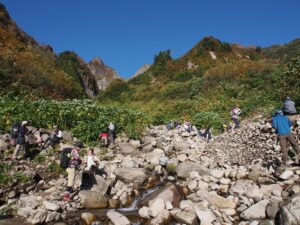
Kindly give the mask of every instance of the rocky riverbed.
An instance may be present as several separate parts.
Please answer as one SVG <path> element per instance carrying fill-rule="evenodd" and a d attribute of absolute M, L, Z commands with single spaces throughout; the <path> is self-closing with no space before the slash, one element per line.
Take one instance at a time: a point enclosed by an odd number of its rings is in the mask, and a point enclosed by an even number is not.
<path fill-rule="evenodd" d="M 285 165 L 280 165 L 281 155 L 276 136 L 270 125 L 261 118 L 257 118 L 255 122 L 244 122 L 241 129 L 228 132 L 215 137 L 209 143 L 197 136 L 195 132 L 188 133 L 182 129 L 167 130 L 164 126 L 154 126 L 149 128 L 140 140 L 131 140 L 124 135 L 120 135 L 116 140 L 116 144 L 107 149 L 94 148 L 96 153 L 101 159 L 101 166 L 106 169 L 107 177 L 96 176 L 97 183 L 91 190 L 80 191 L 74 195 L 72 201 L 68 202 L 63 201 L 63 196 L 67 181 L 65 174 L 50 173 L 46 168 L 58 162 L 58 153 L 54 152 L 51 156 L 46 153 L 41 153 L 47 156 L 43 164 L 25 160 L 14 163 L 8 161 L 3 163 L 10 164 L 12 174 L 20 171 L 30 177 L 29 181 L 12 180 L 8 185 L 1 187 L 0 194 L 3 200 L 0 212 L 8 214 L 12 213 L 24 219 L 31 224 L 54 224 L 61 221 L 66 224 L 113 224 L 117 225 L 134 224 L 208 224 L 219 225 L 231 224 L 250 225 L 262 224 L 269 225 L 276 224 L 293 225 L 300 224 L 300 167 L 292 163 Z M 295 135 L 299 139 L 300 128 L 296 126 L 292 128 Z M 75 188 L 80 186 L 81 178 L 80 174 L 76 177 Z M 70 144 L 72 139 L 68 138 L 69 142 L 61 145 L 60 149 Z"/>

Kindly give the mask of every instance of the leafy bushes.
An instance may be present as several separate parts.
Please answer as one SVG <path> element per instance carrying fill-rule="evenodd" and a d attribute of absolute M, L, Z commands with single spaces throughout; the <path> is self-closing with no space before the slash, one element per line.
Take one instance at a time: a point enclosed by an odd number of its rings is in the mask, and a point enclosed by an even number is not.
<path fill-rule="evenodd" d="M 193 118 L 193 124 L 195 124 L 197 128 L 206 128 L 210 126 L 211 127 L 215 128 L 220 129 L 223 123 L 223 121 L 221 117 L 220 117 L 218 113 L 214 112 L 199 112 L 201 113 L 197 113 Z"/>
<path fill-rule="evenodd" d="M 89 100 L 56 101 L 41 100 L 29 102 L 24 102 L 2 97 L 0 99 L 0 129 L 9 130 L 12 124 L 17 121 L 29 120 L 32 126 L 47 128 L 57 125 L 65 130 L 71 130 L 75 136 L 86 142 L 93 142 L 97 140 L 97 137 L 100 132 L 106 132 L 109 122 L 115 123 L 116 127 L 116 132 L 127 132 L 133 137 L 137 137 L 146 125 L 150 124 L 150 118 L 143 113 L 138 111 L 119 108 L 98 106 Z"/>
<path fill-rule="evenodd" d="M 162 65 L 166 63 L 167 61 L 172 60 L 171 53 L 171 51 L 169 50 L 165 51 L 160 51 L 159 54 L 154 56 L 154 65 Z"/>

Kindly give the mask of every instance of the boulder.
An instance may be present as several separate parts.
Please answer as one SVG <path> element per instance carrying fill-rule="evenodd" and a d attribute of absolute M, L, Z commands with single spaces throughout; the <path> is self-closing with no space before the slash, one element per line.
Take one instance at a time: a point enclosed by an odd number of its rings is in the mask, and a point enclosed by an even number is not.
<path fill-rule="evenodd" d="M 144 182 L 147 177 L 143 169 L 131 168 L 117 168 L 115 172 L 116 176 L 121 179 L 125 181 L 130 183 L 134 183 L 138 185 L 140 185 Z"/>
<path fill-rule="evenodd" d="M 286 180 L 287 179 L 291 177 L 294 173 L 293 171 L 289 170 L 285 170 L 279 177 L 282 179 Z"/>
<path fill-rule="evenodd" d="M 194 225 L 198 224 L 198 219 L 196 213 L 192 210 L 184 211 L 186 210 L 177 209 L 173 209 L 171 212 L 172 217 L 179 223 L 181 223 L 189 225 Z"/>
<path fill-rule="evenodd" d="M 78 195 L 81 201 L 82 206 L 87 209 L 93 209 L 102 208 L 106 208 L 108 204 L 107 201 L 106 197 L 102 194 L 98 192 L 92 191 L 82 190 L 84 191 L 80 191 Z"/>
<path fill-rule="evenodd" d="M 191 171 L 195 171 L 199 173 L 199 175 L 203 176 L 204 175 L 208 175 L 209 173 L 209 172 L 206 168 L 201 166 L 200 164 L 193 162 L 189 161 L 185 161 L 185 162 L 180 163 L 176 169 L 177 176 L 180 178 L 187 178 L 189 175 Z"/>
<path fill-rule="evenodd" d="M 52 211 L 56 211 L 60 209 L 60 206 L 58 204 L 51 202 L 45 200 L 44 202 L 43 200 L 43 206 L 48 210 Z"/>
<path fill-rule="evenodd" d="M 201 209 L 197 208 L 196 207 L 195 212 L 200 221 L 200 224 L 203 225 L 212 225 L 212 222 L 216 220 L 216 219 L 215 215 L 210 211 L 212 210 L 206 209 Z"/>
<path fill-rule="evenodd" d="M 121 151 L 124 155 L 129 155 L 137 152 L 136 147 L 136 146 L 129 143 L 125 143 L 123 142 L 119 144 L 119 147 Z"/>
<path fill-rule="evenodd" d="M 138 212 L 140 217 L 142 218 L 149 219 L 150 219 L 150 209 L 148 207 L 144 206 L 141 208 L 140 208 Z"/>
<path fill-rule="evenodd" d="M 178 207 L 181 197 L 180 193 L 176 185 L 172 184 L 170 184 L 166 186 L 157 190 L 150 194 L 149 195 L 139 202 L 138 206 L 147 206 L 148 204 L 151 205 L 151 201 L 153 201 L 156 199 L 163 199 L 164 201 L 165 202 L 169 201 L 172 205 L 174 207 Z"/>
<path fill-rule="evenodd" d="M 230 188 L 230 193 L 232 194 L 236 194 L 245 195 L 245 193 L 246 193 L 254 187 L 256 185 L 253 182 L 253 181 L 245 179 L 243 181 L 243 179 L 241 180 L 237 180 L 235 184 Z"/>
<path fill-rule="evenodd" d="M 266 208 L 269 203 L 269 200 L 263 200 L 253 205 L 252 206 L 241 213 L 240 217 L 246 220 L 252 220 L 261 219 L 265 219 L 266 217 Z"/>
<path fill-rule="evenodd" d="M 271 199 L 267 207 L 267 214 L 269 218 L 274 219 L 275 219 L 276 216 L 279 210 L 279 206 L 280 202 L 277 200 Z"/>
<path fill-rule="evenodd" d="M 210 192 L 212 193 L 209 193 L 209 202 L 213 205 L 221 209 L 228 208 L 234 208 L 236 207 L 236 203 L 229 199 L 227 199 L 221 196 L 214 192 Z"/>
<path fill-rule="evenodd" d="M 91 191 L 99 192 L 104 195 L 106 194 L 110 184 L 101 176 L 97 175 L 95 177 L 96 181 L 96 185 L 95 183 L 91 189 Z"/>
<path fill-rule="evenodd" d="M 163 199 L 157 198 L 154 200 L 149 202 L 150 214 L 153 218 L 157 217 L 160 212 L 165 209 L 165 201 Z"/>
<path fill-rule="evenodd" d="M 285 225 L 299 225 L 300 223 L 300 193 L 296 194 L 291 198 L 289 200 L 285 205 L 280 208 L 280 224 Z"/>
<path fill-rule="evenodd" d="M 131 223 L 126 217 L 119 213 L 114 210 L 110 210 L 107 212 L 107 216 L 114 225 L 131 225 Z"/>
<path fill-rule="evenodd" d="M 92 213 L 82 213 L 81 215 L 81 219 L 84 221 L 86 225 L 91 225 L 92 223 L 92 222 L 96 220 L 96 216 Z"/>
<path fill-rule="evenodd" d="M 179 152 L 181 151 L 185 151 L 190 148 L 190 144 L 186 143 L 188 142 L 183 142 L 184 141 L 180 142 L 175 142 L 173 145 L 174 149 Z"/>

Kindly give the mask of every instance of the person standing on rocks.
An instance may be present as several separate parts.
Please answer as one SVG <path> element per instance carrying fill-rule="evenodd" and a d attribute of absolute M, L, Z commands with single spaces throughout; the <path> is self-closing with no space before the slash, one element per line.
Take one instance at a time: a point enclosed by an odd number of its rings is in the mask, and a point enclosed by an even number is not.
<path fill-rule="evenodd" d="M 235 129 L 240 128 L 240 125 L 239 116 L 241 112 L 240 108 L 238 106 L 234 106 L 231 111 L 230 113 L 231 117 L 231 118 L 235 124 L 235 128 L 234 126 Z"/>
<path fill-rule="evenodd" d="M 295 102 L 290 99 L 292 98 L 288 97 L 287 97 L 284 102 L 283 105 L 283 114 L 286 115 L 296 115 L 297 113 L 297 111 L 295 107 Z"/>
<path fill-rule="evenodd" d="M 68 174 L 68 180 L 67 187 L 66 191 L 70 193 L 71 192 L 73 192 L 73 188 L 75 180 L 76 172 L 79 168 L 81 163 L 81 160 L 79 154 L 79 153 L 82 147 L 83 149 L 83 144 L 79 142 L 80 143 L 77 143 L 71 151 L 70 155 L 70 159 L 68 169 L 67 167 L 66 171 Z"/>
<path fill-rule="evenodd" d="M 115 129 L 115 126 L 111 121 L 108 127 L 109 131 L 109 138 L 110 144 L 114 144 Z"/>
<path fill-rule="evenodd" d="M 19 126 L 16 142 L 16 147 L 14 152 L 12 158 L 14 161 L 17 157 L 17 154 L 19 150 L 26 150 L 25 147 L 25 136 L 28 131 L 27 126 L 28 122 L 26 121 L 22 121 L 20 128 Z"/>
<path fill-rule="evenodd" d="M 284 115 L 283 114 L 282 110 L 277 110 L 272 118 L 272 127 L 277 130 L 276 131 L 279 137 L 279 140 L 283 157 L 282 158 L 283 163 L 286 163 L 288 160 L 288 150 L 286 141 L 287 142 L 288 141 L 296 151 L 297 153 L 295 160 L 296 163 L 299 164 L 300 154 L 300 149 L 293 135 L 292 135 L 290 127 L 292 126 L 292 124 L 288 117 Z"/>

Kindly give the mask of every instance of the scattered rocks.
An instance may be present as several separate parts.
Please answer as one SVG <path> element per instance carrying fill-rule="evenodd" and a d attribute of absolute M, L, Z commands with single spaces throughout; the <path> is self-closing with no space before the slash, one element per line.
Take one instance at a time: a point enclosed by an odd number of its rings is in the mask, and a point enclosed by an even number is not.
<path fill-rule="evenodd" d="M 121 214 L 113 210 L 109 210 L 107 213 L 107 216 L 114 225 L 131 225 L 130 221 L 124 216 Z"/>

